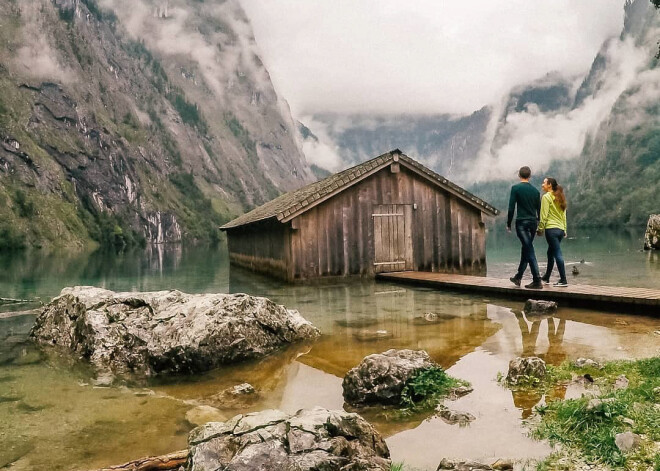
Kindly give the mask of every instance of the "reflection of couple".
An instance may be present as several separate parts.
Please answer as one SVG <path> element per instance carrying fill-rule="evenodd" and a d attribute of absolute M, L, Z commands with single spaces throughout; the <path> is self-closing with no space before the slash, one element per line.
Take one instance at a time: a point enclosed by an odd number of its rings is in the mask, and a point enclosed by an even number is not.
<path fill-rule="evenodd" d="M 509 202 L 507 222 L 507 230 L 511 232 L 511 225 L 515 210 L 516 214 L 515 228 L 522 245 L 520 263 L 517 273 L 509 280 L 520 287 L 523 274 L 529 264 L 533 279 L 525 288 L 534 289 L 543 289 L 543 282 L 549 283 L 555 261 L 561 278 L 553 285 L 557 287 L 567 287 L 567 282 L 564 261 L 560 246 L 561 240 L 567 235 L 566 214 L 566 199 L 562 188 L 554 178 L 548 177 L 543 180 L 542 188 L 545 193 L 541 199 L 539 191 L 530 184 L 531 170 L 525 166 L 520 168 L 518 175 L 521 182 L 512 187 Z M 544 233 L 548 244 L 548 262 L 545 275 L 541 278 L 533 244 L 534 236 Z"/>
<path fill-rule="evenodd" d="M 563 345 L 563 340 L 566 323 L 565 319 L 558 318 L 560 324 L 556 325 L 553 317 L 535 316 L 529 318 L 530 326 L 523 313 L 514 311 L 519 324 L 522 340 L 522 357 L 537 356 L 549 363 L 557 365 L 565 361 L 566 355 Z M 512 398 L 515 406 L 521 410 L 523 419 L 530 417 L 534 408 L 543 398 L 542 392 L 535 388 L 527 390 L 512 390 Z M 547 318 L 549 346 L 545 354 L 536 354 L 536 348 L 541 322 Z M 560 384 L 547 394 L 558 399 L 563 399 L 566 387 Z"/>
<path fill-rule="evenodd" d="M 538 356 L 554 364 L 559 364 L 565 359 L 566 354 L 563 348 L 563 339 L 565 331 L 566 319 L 559 318 L 558 326 L 555 322 L 553 317 L 539 316 L 534 316 L 526 319 L 523 313 L 514 311 L 516 317 L 521 331 L 522 345 L 523 350 L 520 356 L 524 357 L 533 356 Z M 544 319 L 547 319 L 549 348 L 545 354 L 536 354 L 536 346 L 538 339 L 541 324 Z M 532 323 L 530 327 L 528 321 Z"/>

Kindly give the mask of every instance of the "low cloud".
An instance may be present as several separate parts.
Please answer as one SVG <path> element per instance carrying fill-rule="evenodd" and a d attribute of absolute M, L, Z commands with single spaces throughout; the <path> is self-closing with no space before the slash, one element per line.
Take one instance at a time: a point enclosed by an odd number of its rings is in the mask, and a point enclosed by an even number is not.
<path fill-rule="evenodd" d="M 570 77 L 586 71 L 604 40 L 620 33 L 623 22 L 623 2 L 619 0 L 603 0 L 597 3 L 556 0 L 549 2 L 530 2 L 526 0 L 467 0 L 459 2 L 380 0 L 336 0 L 331 2 L 288 0 L 240 0 L 252 23 L 266 63 L 277 89 L 288 99 L 295 117 L 325 112 L 348 113 L 451 113 L 466 114 L 497 101 L 516 84 L 529 82 L 557 70 Z"/>
<path fill-rule="evenodd" d="M 75 80 L 75 74 L 72 70 L 61 63 L 58 51 L 52 47 L 46 35 L 47 28 L 46 24 L 50 20 L 47 7 L 49 2 L 41 0 L 20 0 L 19 5 L 21 13 L 21 19 L 23 23 L 22 32 L 23 37 L 22 46 L 17 50 L 14 62 L 20 73 L 38 80 L 44 80 L 68 84 Z"/>
<path fill-rule="evenodd" d="M 508 114 L 504 124 L 496 120 L 503 110 L 497 113 L 474 169 L 479 169 L 478 173 L 471 172 L 470 179 L 478 181 L 487 179 L 510 178 L 521 165 L 531 165 L 535 171 L 542 171 L 548 168 L 551 161 L 573 159 L 581 154 L 587 135 L 594 133 L 598 127 L 609 115 L 615 103 L 622 93 L 643 81 L 648 84 L 659 77 L 654 71 L 638 76 L 639 70 L 648 62 L 649 50 L 636 46 L 631 38 L 624 41 L 614 40 L 610 41 L 605 51 L 608 67 L 602 85 L 594 94 L 586 98 L 578 108 L 557 112 L 542 113 L 534 104 L 521 112 Z M 648 100 L 651 95 L 656 97 L 660 94 L 660 90 L 657 85 L 650 88 L 640 86 L 639 91 L 645 95 L 644 100 Z M 503 143 L 498 149 L 492 149 L 496 132 Z M 582 82 L 581 77 L 576 83 Z"/>

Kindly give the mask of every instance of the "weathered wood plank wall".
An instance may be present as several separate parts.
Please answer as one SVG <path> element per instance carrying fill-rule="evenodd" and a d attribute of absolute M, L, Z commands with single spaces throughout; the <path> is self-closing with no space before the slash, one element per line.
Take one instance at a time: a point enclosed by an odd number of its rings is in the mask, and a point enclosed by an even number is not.
<path fill-rule="evenodd" d="M 276 221 L 266 221 L 264 222 L 228 230 L 228 249 L 231 263 L 240 266 L 259 272 L 286 279 L 290 277 L 287 260 L 288 255 L 289 231 L 288 227 Z"/>
<path fill-rule="evenodd" d="M 480 273 L 485 271 L 485 228 L 481 220 L 481 212 L 428 182 L 429 181 L 402 167 L 392 172 L 388 167 L 292 220 L 290 237 L 288 279 L 305 279 L 329 276 L 361 275 L 370 276 L 374 274 L 374 233 L 373 210 L 376 205 L 416 205 L 416 209 L 412 211 L 412 233 L 413 269 L 423 271 L 441 271 L 467 273 Z"/>

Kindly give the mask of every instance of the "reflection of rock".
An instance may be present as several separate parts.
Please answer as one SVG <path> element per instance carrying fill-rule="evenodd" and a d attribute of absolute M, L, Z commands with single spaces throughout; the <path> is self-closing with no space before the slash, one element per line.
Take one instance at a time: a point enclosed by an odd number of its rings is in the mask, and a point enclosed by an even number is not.
<path fill-rule="evenodd" d="M 194 426 L 199 426 L 209 422 L 227 421 L 227 417 L 220 411 L 214 407 L 203 405 L 201 405 L 187 411 L 185 417 L 188 422 Z"/>
<path fill-rule="evenodd" d="M 211 401 L 226 408 L 234 408 L 245 407 L 256 402 L 261 398 L 252 385 L 248 383 L 241 383 L 243 384 L 236 385 L 222 392 L 211 397 Z"/>
<path fill-rule="evenodd" d="M 449 392 L 447 398 L 450 400 L 455 400 L 468 394 L 472 392 L 473 392 L 473 388 L 469 386 L 460 386 L 458 387 L 452 388 Z"/>
<path fill-rule="evenodd" d="M 455 316 L 443 313 L 427 312 L 422 316 L 413 318 L 412 323 L 416 325 L 434 324 L 443 322 L 457 317 Z"/>
<path fill-rule="evenodd" d="M 350 404 L 355 405 L 380 404 L 398 404 L 401 399 L 401 394 L 406 382 L 421 371 L 435 365 L 425 351 L 403 350 L 396 350 L 392 349 L 380 354 L 373 354 L 364 358 L 360 364 L 349 371 L 344 378 L 342 386 L 344 399 Z"/>
<path fill-rule="evenodd" d="M 374 341 L 392 338 L 393 334 L 386 330 L 371 330 L 363 329 L 354 333 L 353 336 L 357 339 L 361 341 Z"/>
<path fill-rule="evenodd" d="M 546 371 L 545 363 L 541 358 L 535 357 L 518 357 L 515 359 L 510 361 L 508 373 L 506 379 L 509 384 L 515 385 L 524 382 L 528 382 L 530 378 L 541 379 L 545 377 Z"/>
<path fill-rule="evenodd" d="M 655 214 L 649 216 L 644 238 L 644 249 L 649 250 L 653 249 L 660 250 L 660 214 Z"/>
<path fill-rule="evenodd" d="M 355 319 L 348 320 L 344 319 L 335 321 L 336 324 L 342 327 L 351 328 L 360 328 L 360 329 L 378 324 L 378 319 L 372 318 L 359 318 Z"/>
<path fill-rule="evenodd" d="M 235 471 L 264 470 L 308 469 L 386 471 L 390 469 L 389 451 L 384 441 L 371 425 L 358 415 L 341 411 L 330 411 L 320 407 L 309 410 L 302 410 L 292 416 L 279 411 L 269 410 L 235 417 L 226 422 L 209 423 L 192 431 L 189 436 L 190 453 L 186 471 L 202 471 L 220 469 L 231 469 Z"/>
<path fill-rule="evenodd" d="M 447 424 L 458 424 L 464 426 L 475 420 L 476 418 L 475 416 L 467 412 L 447 409 L 440 409 L 437 415 L 444 420 Z"/>
<path fill-rule="evenodd" d="M 185 374 L 209 370 L 219 365 L 251 358 L 261 357 L 288 343 L 318 337 L 320 332 L 295 311 L 286 309 L 267 299 L 245 295 L 205 294 L 191 295 L 175 291 L 166 291 L 146 293 L 119 293 L 92 287 L 77 287 L 63 289 L 61 295 L 46 306 L 36 320 L 30 335 L 41 344 L 60 346 L 89 359 L 98 368 L 149 375 L 160 374 Z"/>
<path fill-rule="evenodd" d="M 551 314 L 556 312 L 558 306 L 556 302 L 552 301 L 538 300 L 528 299 L 525 303 L 523 310 L 524 310 L 525 314 Z"/>

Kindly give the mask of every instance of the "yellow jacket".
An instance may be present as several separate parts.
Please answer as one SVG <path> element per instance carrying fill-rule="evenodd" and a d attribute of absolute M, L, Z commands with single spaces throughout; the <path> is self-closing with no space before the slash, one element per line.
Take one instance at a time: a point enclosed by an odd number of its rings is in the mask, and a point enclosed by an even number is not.
<path fill-rule="evenodd" d="M 540 222 L 538 228 L 540 230 L 555 228 L 561 229 L 565 231 L 567 230 L 566 211 L 561 209 L 561 207 L 555 202 L 555 198 L 552 192 L 546 192 L 541 199 Z"/>

